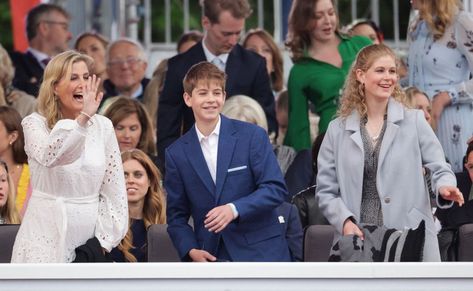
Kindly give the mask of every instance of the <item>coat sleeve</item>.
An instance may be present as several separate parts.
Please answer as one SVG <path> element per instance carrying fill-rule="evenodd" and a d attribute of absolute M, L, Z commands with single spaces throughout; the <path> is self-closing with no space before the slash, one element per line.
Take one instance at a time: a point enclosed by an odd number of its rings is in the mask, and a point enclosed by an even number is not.
<path fill-rule="evenodd" d="M 256 186 L 256 190 L 248 195 L 233 202 L 237 209 L 240 221 L 248 221 L 260 212 L 278 207 L 282 202 L 288 200 L 288 194 L 281 171 L 274 154 L 267 133 L 261 128 L 257 128 L 250 138 L 250 166 L 253 173 Z"/>
<path fill-rule="evenodd" d="M 128 206 L 126 190 L 125 186 L 124 173 L 119 149 L 115 134 L 111 122 L 107 121 L 107 125 L 105 129 L 105 155 L 106 169 L 99 194 L 99 213 L 95 231 L 95 235 L 103 248 L 109 252 L 120 243 L 128 230 Z"/>
<path fill-rule="evenodd" d="M 338 129 L 334 126 L 338 125 L 332 121 L 330 124 L 323 141 L 321 147 L 318 157 L 318 169 L 316 194 L 319 199 L 319 207 L 325 217 L 329 222 L 341 235 L 343 232 L 343 225 L 346 219 L 350 217 L 356 217 L 348 208 L 342 198 L 340 192 L 340 187 L 338 179 L 337 170 L 338 164 L 336 160 L 336 146 L 334 132 Z"/>
<path fill-rule="evenodd" d="M 441 208 L 447 208 L 452 206 L 453 202 L 442 199 L 438 194 L 440 186 L 456 186 L 456 178 L 450 166 L 446 161 L 443 149 L 440 143 L 432 129 L 425 119 L 421 111 L 416 111 L 416 121 L 417 131 L 423 166 L 429 169 L 431 173 L 432 188 L 437 197 L 437 205 Z"/>

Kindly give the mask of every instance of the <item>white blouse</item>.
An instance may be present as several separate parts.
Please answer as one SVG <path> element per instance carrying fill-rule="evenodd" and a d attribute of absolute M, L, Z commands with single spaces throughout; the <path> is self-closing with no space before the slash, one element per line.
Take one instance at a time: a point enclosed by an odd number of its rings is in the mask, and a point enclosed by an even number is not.
<path fill-rule="evenodd" d="M 25 148 L 31 173 L 32 195 L 13 248 L 12 263 L 71 262 L 75 257 L 75 248 L 83 244 L 90 238 L 97 237 L 102 247 L 109 251 L 118 244 L 125 235 L 128 228 L 128 219 L 127 198 L 123 171 L 119 148 L 111 122 L 107 118 L 97 115 L 93 116 L 90 125 L 86 128 L 82 127 L 74 120 L 67 119 L 58 121 L 51 131 L 47 126 L 46 119 L 36 112 L 24 118 L 22 124 L 25 135 Z"/>

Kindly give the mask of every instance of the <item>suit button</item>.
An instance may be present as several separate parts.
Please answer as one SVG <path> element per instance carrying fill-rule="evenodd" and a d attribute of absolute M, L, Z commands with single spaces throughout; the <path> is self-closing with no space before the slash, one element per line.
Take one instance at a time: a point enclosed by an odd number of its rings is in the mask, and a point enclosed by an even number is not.
<path fill-rule="evenodd" d="M 390 198 L 389 197 L 385 197 L 387 198 L 384 198 L 384 202 L 387 204 L 391 203 L 390 202 Z"/>

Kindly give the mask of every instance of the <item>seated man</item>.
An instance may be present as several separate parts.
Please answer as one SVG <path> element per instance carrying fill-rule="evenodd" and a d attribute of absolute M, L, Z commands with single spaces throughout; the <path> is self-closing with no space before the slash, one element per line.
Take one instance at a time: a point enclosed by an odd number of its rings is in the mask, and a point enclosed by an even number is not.
<path fill-rule="evenodd" d="M 142 101 L 144 91 L 149 81 L 145 76 L 147 65 L 147 61 L 146 54 L 141 44 L 134 40 L 127 38 L 121 38 L 111 43 L 107 50 L 106 57 L 108 80 L 105 80 L 103 86 L 105 91 L 102 103 L 110 97 L 121 95 L 136 99 Z"/>

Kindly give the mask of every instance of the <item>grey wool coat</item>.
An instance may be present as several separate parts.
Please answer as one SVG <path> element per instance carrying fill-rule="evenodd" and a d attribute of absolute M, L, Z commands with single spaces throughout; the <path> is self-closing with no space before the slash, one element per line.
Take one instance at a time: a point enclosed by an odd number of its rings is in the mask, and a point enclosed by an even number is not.
<path fill-rule="evenodd" d="M 426 237 L 423 256 L 423 261 L 440 261 L 438 243 L 427 190 L 425 186 L 422 166 L 429 168 L 432 173 L 432 186 L 436 194 L 441 186 L 456 186 L 456 180 L 450 166 L 446 163 L 443 150 L 438 140 L 421 111 L 407 108 L 392 98 L 389 99 L 387 113 L 387 123 L 379 154 L 378 169 L 376 180 L 377 188 L 382 205 L 383 221 L 386 227 L 402 230 L 406 228 L 416 228 L 422 220 L 426 222 Z M 362 192 L 364 161 L 364 152 L 360 129 L 360 117 L 356 110 L 345 119 L 339 117 L 331 122 L 324 138 L 318 158 L 318 170 L 316 195 L 318 195 L 320 209 L 329 222 L 336 228 L 337 232 L 334 238 L 334 242 L 338 241 L 341 235 L 344 221 L 349 217 L 353 217 L 359 223 Z M 437 196 L 437 203 L 440 208 L 447 208 L 451 206 L 452 202 L 444 200 Z"/>

